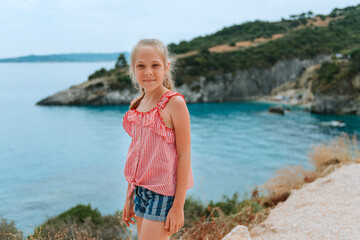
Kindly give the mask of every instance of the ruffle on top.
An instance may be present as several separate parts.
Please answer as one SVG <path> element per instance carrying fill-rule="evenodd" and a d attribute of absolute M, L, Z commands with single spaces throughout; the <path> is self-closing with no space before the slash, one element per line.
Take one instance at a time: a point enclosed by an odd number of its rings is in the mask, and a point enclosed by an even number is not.
<path fill-rule="evenodd" d="M 155 107 L 149 111 L 145 112 L 139 112 L 135 109 L 130 110 L 126 112 L 123 118 L 123 126 L 125 130 L 129 135 L 129 136 L 133 137 L 133 130 L 134 124 L 141 125 L 145 127 L 150 127 L 153 132 L 163 137 L 165 142 L 169 143 L 173 143 L 175 141 L 174 130 L 165 126 L 165 124 L 159 112 L 159 108 L 163 109 L 170 98 L 175 95 L 179 95 L 185 100 L 184 96 L 177 92 L 167 91 L 162 97 L 158 103 L 156 107 Z"/>

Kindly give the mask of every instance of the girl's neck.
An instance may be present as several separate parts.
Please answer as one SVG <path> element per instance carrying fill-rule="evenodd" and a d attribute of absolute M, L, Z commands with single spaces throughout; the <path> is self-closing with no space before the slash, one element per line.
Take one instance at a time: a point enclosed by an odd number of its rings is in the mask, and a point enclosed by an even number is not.
<path fill-rule="evenodd" d="M 170 90 L 163 86 L 160 87 L 155 89 L 151 91 L 145 91 L 145 94 L 142 100 L 144 102 L 151 103 L 149 102 L 157 101 L 167 92 Z"/>

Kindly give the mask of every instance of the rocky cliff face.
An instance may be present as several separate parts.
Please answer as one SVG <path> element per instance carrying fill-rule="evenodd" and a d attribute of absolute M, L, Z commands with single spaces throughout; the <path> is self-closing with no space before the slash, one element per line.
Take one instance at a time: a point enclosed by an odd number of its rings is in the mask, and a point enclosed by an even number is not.
<path fill-rule="evenodd" d="M 360 97 L 357 97 L 345 95 L 315 95 L 314 101 L 311 106 L 310 110 L 312 113 L 327 114 L 345 114 L 360 115 Z"/>
<path fill-rule="evenodd" d="M 244 70 L 238 71 L 234 74 L 228 73 L 220 75 L 216 75 L 211 79 L 200 77 L 198 81 L 195 81 L 189 85 L 185 85 L 178 87 L 178 91 L 185 95 L 188 102 L 216 102 L 239 101 L 255 99 L 265 95 L 270 95 L 272 89 L 285 83 L 294 81 L 301 76 L 304 71 L 310 66 L 317 64 L 329 59 L 329 56 L 320 56 L 314 59 L 304 60 L 295 59 L 277 62 L 273 67 L 264 69 L 265 68 L 253 68 L 249 70 Z"/>
<path fill-rule="evenodd" d="M 188 85 L 183 85 L 176 88 L 176 90 L 183 94 L 188 103 L 205 102 L 220 102 L 249 100 L 257 98 L 271 93 L 272 89 L 286 82 L 294 81 L 301 76 L 307 67 L 329 60 L 329 56 L 319 56 L 313 59 L 301 60 L 296 58 L 289 60 L 280 61 L 270 68 L 254 68 L 247 70 L 240 70 L 233 73 L 227 73 L 213 76 L 209 79 L 202 77 Z M 106 80 L 101 78 L 73 86 L 66 90 L 61 91 L 38 102 L 37 105 L 116 105 L 127 104 L 138 95 L 137 91 L 133 88 L 118 90 L 111 89 Z"/>
<path fill-rule="evenodd" d="M 311 106 L 310 110 L 312 113 L 331 114 L 349 114 L 360 115 L 360 95 L 358 94 L 360 91 L 360 72 L 345 87 L 343 87 L 342 91 L 347 91 L 349 94 L 344 94 L 339 91 L 333 91 L 330 93 L 315 93 L 314 100 Z"/>

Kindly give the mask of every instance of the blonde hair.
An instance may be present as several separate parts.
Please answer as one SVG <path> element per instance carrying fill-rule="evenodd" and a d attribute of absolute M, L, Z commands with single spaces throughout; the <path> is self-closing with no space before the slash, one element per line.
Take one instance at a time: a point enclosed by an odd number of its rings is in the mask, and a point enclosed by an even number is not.
<path fill-rule="evenodd" d="M 163 85 L 170 90 L 174 90 L 175 86 L 173 78 L 175 68 L 174 65 L 176 63 L 176 59 L 170 54 L 167 48 L 160 40 L 156 39 L 142 39 L 134 46 L 131 52 L 130 59 L 129 70 L 129 74 L 133 85 L 140 93 L 140 97 L 138 97 L 131 102 L 129 109 L 134 109 L 138 105 L 145 95 L 145 91 L 138 83 L 136 79 L 134 71 L 135 63 L 135 58 L 138 52 L 142 49 L 147 47 L 151 47 L 156 50 L 159 55 L 160 55 L 164 62 L 164 68 L 170 61 L 170 67 L 169 72 L 165 74 L 163 81 Z"/>

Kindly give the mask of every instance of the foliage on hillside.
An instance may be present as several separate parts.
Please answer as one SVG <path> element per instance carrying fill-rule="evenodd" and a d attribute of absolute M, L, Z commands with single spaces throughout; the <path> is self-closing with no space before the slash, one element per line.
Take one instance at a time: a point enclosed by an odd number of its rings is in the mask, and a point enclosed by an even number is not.
<path fill-rule="evenodd" d="M 205 76 L 210 77 L 215 74 L 219 74 L 254 67 L 269 67 L 273 65 L 278 61 L 296 57 L 301 59 L 312 58 L 322 54 L 331 54 L 360 45 L 360 11 L 358 10 L 346 13 L 344 18 L 331 22 L 328 27 L 311 27 L 289 32 L 283 37 L 263 44 L 257 47 L 250 48 L 240 51 L 236 51 L 221 53 L 212 53 L 208 51 L 203 51 L 196 55 L 181 59 L 181 63 L 182 69 L 178 72 L 177 79 L 178 84 L 190 82 L 197 76 Z"/>
<path fill-rule="evenodd" d="M 236 24 L 232 26 L 224 28 L 216 33 L 197 37 L 189 41 L 181 41 L 179 44 L 171 43 L 168 46 L 173 53 L 179 54 L 189 52 L 195 50 L 199 50 L 212 47 L 217 45 L 228 44 L 233 46 L 235 42 L 244 41 L 251 41 L 257 38 L 270 38 L 272 35 L 280 33 L 285 33 L 290 30 L 301 25 L 305 25 L 309 18 L 313 17 L 313 13 L 309 10 L 307 13 L 303 13 L 296 15 L 291 15 L 290 19 L 286 19 L 282 18 L 280 22 L 270 22 L 257 20 L 253 22 L 248 22 L 241 24 Z M 325 19 L 327 17 L 321 16 Z"/>
<path fill-rule="evenodd" d="M 123 225 L 121 225 L 120 220 L 121 216 L 119 210 L 113 215 L 102 216 L 96 207 L 94 210 L 89 203 L 88 205 L 79 204 L 75 206 L 55 217 L 49 219 L 41 225 L 35 228 L 34 233 L 28 238 L 33 239 L 68 239 L 71 235 L 75 239 L 93 239 L 94 236 L 97 239 L 124 239 L 127 234 Z"/>
<path fill-rule="evenodd" d="M 355 76 L 360 73 L 360 48 L 357 48 L 342 52 L 345 59 L 335 59 L 331 62 L 327 61 L 322 64 L 320 68 L 316 71 L 316 75 L 313 82 L 312 86 L 312 90 L 314 93 L 333 94 L 356 94 L 357 90 L 352 86 L 352 81 Z"/>
<path fill-rule="evenodd" d="M 183 41 L 176 45 L 177 44 L 172 43 L 168 45 L 170 51 L 177 54 L 181 53 L 185 53 L 193 50 L 197 50 L 206 49 L 217 45 L 226 44 L 230 44 L 234 42 L 240 41 L 253 40 L 260 37 L 268 38 L 277 33 L 284 33 L 286 30 L 285 24 L 279 23 L 275 23 L 260 21 L 258 20 L 253 22 L 249 22 L 239 25 L 235 25 L 228 27 L 226 27 L 219 31 L 213 34 L 202 37 L 197 37 L 192 40 L 187 42 Z"/>
<path fill-rule="evenodd" d="M 306 25 L 309 18 L 313 17 L 313 11 L 309 11 L 305 13 L 290 15 L 290 19 L 286 19 L 282 18 L 280 22 L 269 22 L 257 20 L 253 22 L 247 22 L 239 25 L 239 24 L 224 28 L 216 33 L 197 37 L 189 41 L 182 41 L 178 44 L 172 43 L 168 46 L 173 53 L 179 54 L 197 50 L 206 49 L 217 45 L 228 44 L 233 44 L 240 41 L 251 41 L 257 38 L 270 38 L 273 34 L 284 33 L 301 25 Z M 357 11 L 355 6 L 342 9 L 335 8 L 328 16 L 332 18 L 345 15 L 346 13 Z M 323 20 L 325 20 L 327 16 L 321 15 L 317 15 Z"/>
<path fill-rule="evenodd" d="M 100 68 L 102 69 L 96 71 L 88 77 L 89 82 L 90 81 L 94 79 L 101 78 L 106 78 L 106 79 L 109 83 L 110 89 L 114 90 L 126 88 L 131 86 L 131 80 L 128 73 L 128 64 L 124 54 L 120 54 L 118 58 L 114 68 L 109 70 L 104 69 L 106 68 Z"/>

